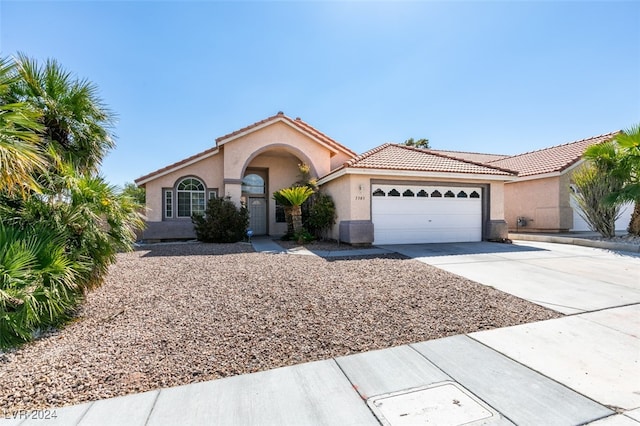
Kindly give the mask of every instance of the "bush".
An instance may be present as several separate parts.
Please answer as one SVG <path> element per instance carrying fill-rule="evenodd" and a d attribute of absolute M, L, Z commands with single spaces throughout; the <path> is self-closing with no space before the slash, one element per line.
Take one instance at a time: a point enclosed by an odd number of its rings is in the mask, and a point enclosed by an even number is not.
<path fill-rule="evenodd" d="M 231 243 L 240 241 L 245 238 L 249 222 L 249 215 L 248 210 L 244 207 L 238 208 L 229 198 L 214 198 L 209 201 L 204 215 L 196 215 L 192 216 L 195 232 L 198 240 L 205 242 L 222 243 Z"/>
<path fill-rule="evenodd" d="M 622 185 L 621 181 L 614 176 L 606 173 L 591 164 L 588 164 L 573 173 L 572 180 L 576 188 L 575 197 L 576 201 L 582 210 L 578 212 L 589 225 L 591 229 L 599 233 L 606 238 L 615 236 L 615 223 L 620 214 L 620 204 L 608 204 L 604 201 L 609 194 L 620 189 Z"/>
<path fill-rule="evenodd" d="M 15 226 L 4 225 L 0 221 L 0 299 L 0 348 L 7 348 L 31 340 L 37 330 L 60 323 L 66 319 L 71 311 L 82 298 L 82 290 L 78 283 L 80 275 L 90 269 L 91 264 L 88 259 L 83 262 L 73 260 L 65 250 L 65 235 L 40 225 L 25 231 Z"/>
<path fill-rule="evenodd" d="M 314 235 L 318 238 L 324 238 L 328 230 L 335 224 L 336 214 L 335 204 L 330 196 L 317 191 L 303 206 L 303 222 L 305 227 Z"/>
<path fill-rule="evenodd" d="M 294 234 L 292 240 L 298 243 L 299 244 L 303 244 L 308 243 L 315 240 L 315 237 L 311 234 L 304 228 L 303 228 Z"/>

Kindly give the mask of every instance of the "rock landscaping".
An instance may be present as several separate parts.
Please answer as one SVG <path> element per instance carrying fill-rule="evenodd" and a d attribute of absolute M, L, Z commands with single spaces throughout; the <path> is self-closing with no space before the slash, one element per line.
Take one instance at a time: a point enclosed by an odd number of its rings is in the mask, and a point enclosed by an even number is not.
<path fill-rule="evenodd" d="M 452 335 L 554 318 L 562 315 L 515 297 L 399 255 L 332 258 L 278 254 L 255 253 L 249 244 L 212 244 L 191 243 L 145 246 L 134 252 L 119 254 L 103 286 L 89 293 L 73 321 L 61 329 L 48 331 L 35 341 L 20 348 L 0 354 L 0 407 L 7 411 L 56 407 L 165 387 L 187 384 Z"/>

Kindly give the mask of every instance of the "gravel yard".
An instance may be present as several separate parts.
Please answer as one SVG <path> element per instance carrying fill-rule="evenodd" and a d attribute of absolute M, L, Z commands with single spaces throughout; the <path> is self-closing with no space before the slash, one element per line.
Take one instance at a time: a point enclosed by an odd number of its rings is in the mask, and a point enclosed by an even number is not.
<path fill-rule="evenodd" d="M 255 253 L 247 243 L 219 245 L 191 243 L 148 246 L 131 253 L 120 254 L 104 285 L 88 295 L 75 321 L 17 350 L 0 355 L 0 406 L 6 411 L 54 407 L 229 376 L 452 335 L 558 317 L 557 313 L 427 265 L 397 255 L 325 259 L 309 256 Z"/>

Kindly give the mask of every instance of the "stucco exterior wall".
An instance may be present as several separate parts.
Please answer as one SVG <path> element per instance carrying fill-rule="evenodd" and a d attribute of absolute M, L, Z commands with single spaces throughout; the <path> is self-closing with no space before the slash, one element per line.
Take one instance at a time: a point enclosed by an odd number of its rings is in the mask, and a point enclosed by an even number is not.
<path fill-rule="evenodd" d="M 179 179 L 188 176 L 196 177 L 202 180 L 208 189 L 212 189 L 216 188 L 220 191 L 223 191 L 223 162 L 220 154 L 217 154 L 204 159 L 189 166 L 160 177 L 145 184 L 146 196 L 146 214 L 148 222 L 157 222 L 162 221 L 163 188 L 173 188 Z"/>
<path fill-rule="evenodd" d="M 569 179 L 568 174 L 537 179 L 518 181 L 505 184 L 505 217 L 509 225 L 509 231 L 534 231 L 557 232 L 570 230 L 573 221 L 572 210 L 569 204 Z M 523 227 L 519 227 L 516 220 L 520 217 L 526 218 L 527 224 Z"/>
<path fill-rule="evenodd" d="M 224 162 L 225 178 L 230 179 L 241 179 L 244 170 L 253 159 L 264 152 L 275 149 L 282 149 L 294 155 L 312 167 L 312 173 L 318 176 L 323 176 L 331 170 L 331 158 L 330 151 L 283 122 L 277 122 L 224 144 Z"/>

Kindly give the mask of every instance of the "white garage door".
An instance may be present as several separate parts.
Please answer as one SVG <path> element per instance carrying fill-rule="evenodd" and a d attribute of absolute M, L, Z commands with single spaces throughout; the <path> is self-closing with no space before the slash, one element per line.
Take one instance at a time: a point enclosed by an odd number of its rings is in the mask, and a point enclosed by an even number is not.
<path fill-rule="evenodd" d="M 392 244 L 482 241 L 482 191 L 479 187 L 433 186 L 374 184 L 372 188 L 372 221 L 374 225 L 374 244 Z"/>

